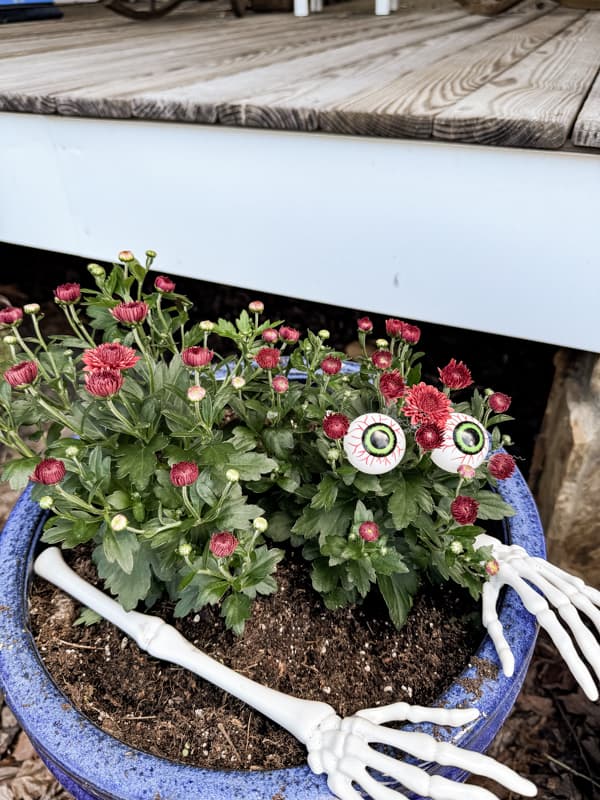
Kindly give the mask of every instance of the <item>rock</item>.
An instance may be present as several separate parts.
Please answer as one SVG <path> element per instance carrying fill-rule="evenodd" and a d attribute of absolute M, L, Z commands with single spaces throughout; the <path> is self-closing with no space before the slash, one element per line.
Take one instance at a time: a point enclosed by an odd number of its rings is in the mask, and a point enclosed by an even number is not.
<path fill-rule="evenodd" d="M 600 495 L 600 355 L 576 351 L 560 350 L 555 357 L 556 373 L 540 435 L 537 442 L 529 481 L 537 500 L 547 539 L 549 560 L 562 568 L 579 575 L 590 585 L 600 587 L 600 507 L 597 500 Z"/>

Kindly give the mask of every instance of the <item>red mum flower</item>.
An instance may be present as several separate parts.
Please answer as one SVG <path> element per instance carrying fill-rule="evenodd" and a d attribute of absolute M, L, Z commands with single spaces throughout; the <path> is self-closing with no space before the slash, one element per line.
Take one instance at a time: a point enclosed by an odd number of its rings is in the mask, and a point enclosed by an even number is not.
<path fill-rule="evenodd" d="M 38 366 L 36 362 L 32 361 L 23 361 L 5 371 L 4 376 L 5 380 L 14 388 L 21 388 L 32 383 L 38 375 Z"/>
<path fill-rule="evenodd" d="M 278 375 L 273 378 L 272 382 L 272 386 L 274 391 L 279 394 L 283 394 L 288 390 L 289 386 L 289 382 L 287 378 L 283 375 Z"/>
<path fill-rule="evenodd" d="M 136 324 L 144 321 L 149 311 L 149 306 L 144 301 L 132 301 L 130 302 L 122 303 L 111 309 L 110 312 L 114 318 L 123 323 Z"/>
<path fill-rule="evenodd" d="M 508 454 L 504 453 L 495 453 L 490 459 L 488 465 L 489 473 L 495 478 L 499 480 L 503 480 L 512 476 L 516 468 L 516 464 L 514 458 Z"/>
<path fill-rule="evenodd" d="M 84 351 L 82 359 L 85 365 L 84 371 L 103 369 L 121 370 L 130 368 L 134 366 L 140 358 L 136 354 L 134 349 L 123 345 L 119 343 L 104 343 L 95 348 Z"/>
<path fill-rule="evenodd" d="M 511 397 L 501 392 L 495 392 L 488 397 L 488 403 L 491 409 L 496 413 L 503 413 L 508 410 L 511 404 Z"/>
<path fill-rule="evenodd" d="M 391 337 L 397 338 L 401 338 L 403 330 L 405 323 L 398 319 L 391 318 L 386 320 L 385 324 L 386 330 L 387 335 Z"/>
<path fill-rule="evenodd" d="M 300 337 L 300 332 L 296 329 L 292 327 L 286 326 L 282 326 L 279 330 L 279 335 L 284 342 L 289 343 L 294 343 L 298 341 Z"/>
<path fill-rule="evenodd" d="M 438 368 L 440 379 L 445 386 L 452 390 L 464 389 L 473 383 L 472 377 L 470 371 L 463 362 L 457 362 L 453 357 L 448 364 L 442 369 Z"/>
<path fill-rule="evenodd" d="M 176 285 L 169 277 L 165 276 L 158 276 L 155 280 L 154 285 L 157 290 L 161 292 L 166 292 L 170 293 L 175 291 Z"/>
<path fill-rule="evenodd" d="M 31 477 L 32 481 L 48 485 L 56 484 L 63 480 L 66 473 L 66 469 L 64 464 L 61 460 L 53 458 L 49 458 L 41 461 L 36 467 Z"/>
<path fill-rule="evenodd" d="M 197 480 L 199 473 L 199 469 L 196 463 L 190 462 L 180 462 L 171 466 L 170 473 L 170 480 L 173 485 L 177 487 L 180 487 L 192 484 Z"/>
<path fill-rule="evenodd" d="M 338 373 L 342 368 L 342 361 L 338 358 L 330 355 L 324 358 L 320 365 L 323 372 L 329 375 L 334 375 Z"/>
<path fill-rule="evenodd" d="M 266 370 L 274 369 L 279 365 L 280 355 L 280 349 L 266 347 L 259 350 L 256 356 L 256 361 L 259 367 Z"/>
<path fill-rule="evenodd" d="M 100 369 L 95 369 L 88 373 L 85 378 L 85 387 L 88 392 L 94 396 L 104 398 L 111 397 L 118 393 L 122 387 L 124 380 L 122 373 L 118 370 L 104 367 Z"/>
<path fill-rule="evenodd" d="M 402 336 L 403 340 L 410 344 L 415 345 L 420 340 L 421 332 L 420 327 L 406 323 L 403 323 Z"/>
<path fill-rule="evenodd" d="M 452 516 L 460 525 L 471 525 L 476 521 L 479 507 L 478 503 L 474 498 L 466 496 L 458 496 L 453 501 L 450 508 Z"/>
<path fill-rule="evenodd" d="M 357 320 L 357 326 L 359 330 L 363 332 L 368 333 L 372 332 L 373 328 L 373 323 L 369 317 L 362 317 Z"/>
<path fill-rule="evenodd" d="M 276 342 L 279 338 L 279 334 L 277 330 L 273 328 L 266 328 L 261 335 L 263 340 L 268 343 L 272 344 Z"/>
<path fill-rule="evenodd" d="M 485 563 L 485 570 L 488 575 L 492 577 L 498 573 L 500 568 L 499 562 L 495 559 L 492 559 Z"/>
<path fill-rule="evenodd" d="M 452 410 L 449 398 L 433 386 L 421 382 L 408 390 L 402 411 L 405 416 L 409 417 L 413 425 L 432 423 L 438 427 L 443 428 Z"/>
<path fill-rule="evenodd" d="M 371 521 L 367 521 L 360 524 L 358 531 L 359 535 L 364 541 L 371 542 L 375 541 L 379 538 L 380 534 L 379 527 L 375 522 Z"/>
<path fill-rule="evenodd" d="M 56 287 L 54 290 L 54 294 L 57 301 L 61 303 L 72 304 L 78 301 L 81 295 L 80 287 L 80 283 L 66 283 Z"/>
<path fill-rule="evenodd" d="M 236 549 L 239 543 L 238 539 L 230 532 L 226 531 L 212 534 L 209 544 L 209 549 L 212 554 L 218 558 L 225 558 L 231 556 Z"/>
<path fill-rule="evenodd" d="M 325 416 L 322 423 L 323 431 L 328 438 L 336 440 L 344 437 L 348 431 L 350 422 L 348 418 L 343 414 L 339 413 L 332 413 Z"/>
<path fill-rule="evenodd" d="M 379 389 L 387 403 L 397 399 L 403 396 L 406 388 L 403 378 L 398 370 L 394 370 L 380 376 L 379 383 Z"/>
<path fill-rule="evenodd" d="M 193 346 L 183 350 L 181 355 L 183 363 L 187 366 L 193 368 L 202 368 L 208 366 L 211 362 L 214 356 L 214 351 L 206 347 L 198 346 Z"/>
<path fill-rule="evenodd" d="M 391 365 L 393 358 L 393 356 L 391 352 L 387 350 L 376 350 L 372 355 L 371 359 L 376 368 L 382 370 L 388 369 Z"/>
<path fill-rule="evenodd" d="M 0 324 L 7 325 L 12 325 L 16 323 L 21 321 L 23 317 L 23 313 L 22 309 L 16 307 L 8 306 L 0 310 Z"/>
<path fill-rule="evenodd" d="M 442 445 L 443 441 L 443 433 L 434 423 L 426 423 L 418 428 L 415 434 L 415 441 L 422 449 L 427 451 L 436 449 Z"/>

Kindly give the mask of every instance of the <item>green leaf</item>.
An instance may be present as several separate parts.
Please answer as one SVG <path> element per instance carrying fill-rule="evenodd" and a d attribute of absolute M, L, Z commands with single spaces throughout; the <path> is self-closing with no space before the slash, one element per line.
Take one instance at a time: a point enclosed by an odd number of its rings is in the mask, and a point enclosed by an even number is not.
<path fill-rule="evenodd" d="M 277 466 L 277 462 L 262 453 L 252 452 L 239 453 L 230 442 L 220 442 L 209 445 L 202 449 L 199 460 L 202 465 L 212 466 L 224 472 L 228 469 L 235 469 L 239 472 L 241 481 L 255 481 L 260 479 L 263 474 L 272 472 Z"/>
<path fill-rule="evenodd" d="M 261 435 L 266 451 L 275 458 L 281 460 L 286 460 L 291 452 L 294 448 L 294 438 L 291 430 L 272 428 L 265 428 Z"/>
<path fill-rule="evenodd" d="M 503 414 L 496 414 L 498 415 L 493 415 L 489 418 L 487 422 L 487 426 L 490 427 L 494 425 L 500 424 L 504 422 L 512 421 L 515 419 L 511 415 Z"/>
<path fill-rule="evenodd" d="M 117 477 L 121 479 L 127 478 L 141 491 L 145 490 L 157 466 L 157 461 L 154 450 L 151 446 L 145 446 L 139 443 L 125 444 L 120 447 L 117 457 Z"/>
<path fill-rule="evenodd" d="M 89 608 L 85 607 L 81 611 L 80 615 L 73 623 L 73 625 L 83 625 L 87 627 L 91 626 L 98 623 L 103 619 L 101 615 Z"/>
<path fill-rule="evenodd" d="M 333 475 L 325 475 L 317 487 L 317 491 L 311 500 L 310 504 L 312 508 L 319 509 L 331 510 L 335 503 L 337 498 L 340 485 L 338 480 Z"/>
<path fill-rule="evenodd" d="M 22 490 L 27 484 L 32 473 L 40 460 L 39 456 L 29 458 L 19 458 L 11 461 L 5 465 L 2 475 L 2 481 L 8 481 L 11 488 L 15 491 Z"/>
<path fill-rule="evenodd" d="M 308 538 L 320 535 L 324 537 L 344 535 L 347 531 L 353 516 L 353 503 L 339 503 L 330 511 L 306 507 L 292 528 L 292 532 Z"/>
<path fill-rule="evenodd" d="M 236 593 L 228 596 L 223 603 L 221 613 L 225 620 L 226 627 L 232 630 L 236 635 L 240 636 L 243 634 L 245 623 L 250 616 L 251 610 L 251 602 L 250 598 L 243 594 Z"/>
<path fill-rule="evenodd" d="M 315 590 L 322 594 L 326 594 L 332 592 L 338 584 L 341 571 L 339 567 L 330 567 L 328 558 L 317 558 L 312 562 L 311 577 L 312 585 Z"/>
<path fill-rule="evenodd" d="M 413 598 L 418 588 L 418 581 L 415 573 L 410 571 L 404 574 L 394 574 L 389 576 L 383 575 L 378 575 L 377 579 L 377 583 L 388 609 L 392 621 L 396 628 L 400 629 L 405 623 L 413 602 Z"/>
<path fill-rule="evenodd" d="M 118 511 L 128 508 L 131 502 L 129 495 L 124 490 L 116 490 L 106 497 L 106 501 L 111 508 Z"/>
<path fill-rule="evenodd" d="M 398 484 L 388 503 L 388 510 L 392 517 L 394 524 L 398 530 L 402 530 L 415 520 L 419 513 L 419 509 L 416 498 L 417 492 L 413 484 L 405 480 L 403 476 L 398 474 Z"/>
<path fill-rule="evenodd" d="M 140 545 L 135 534 L 128 531 L 113 532 L 109 527 L 104 534 L 102 544 L 103 550 L 106 560 L 111 564 L 116 562 L 125 573 L 131 574 L 134 564 L 134 556 L 138 552 Z"/>
<path fill-rule="evenodd" d="M 287 512 L 281 511 L 277 511 L 274 513 L 269 515 L 268 520 L 269 527 L 265 535 L 274 542 L 282 542 L 289 539 L 292 525 L 292 518 Z"/>
<path fill-rule="evenodd" d="M 251 555 L 251 564 L 249 568 L 245 568 L 241 578 L 241 588 L 244 589 L 255 586 L 260 584 L 275 571 L 277 565 L 282 559 L 284 555 L 284 551 L 277 549 L 269 549 L 265 546 L 260 546 Z"/>
<path fill-rule="evenodd" d="M 105 581 L 106 588 L 118 597 L 119 601 L 125 610 L 133 610 L 139 602 L 147 597 L 152 587 L 152 574 L 149 556 L 145 550 L 139 550 L 135 557 L 132 571 L 128 573 L 123 571 L 117 562 L 112 563 L 107 560 L 101 545 L 94 550 L 93 559 L 97 566 L 98 575 Z"/>
<path fill-rule="evenodd" d="M 255 449 L 257 441 L 255 434 L 248 428 L 244 426 L 238 425 L 235 428 L 231 437 L 228 441 L 232 444 L 236 451 L 241 452 L 246 452 Z"/>
<path fill-rule="evenodd" d="M 371 587 L 371 583 L 376 581 L 376 577 L 375 573 L 368 559 L 364 558 L 357 561 L 349 561 L 347 564 L 348 575 L 352 584 L 363 598 L 367 595 Z"/>
<path fill-rule="evenodd" d="M 482 520 L 501 520 L 506 517 L 514 516 L 516 512 L 514 508 L 503 500 L 498 493 L 487 490 L 481 490 L 475 494 L 475 500 L 479 503 L 478 518 Z"/>

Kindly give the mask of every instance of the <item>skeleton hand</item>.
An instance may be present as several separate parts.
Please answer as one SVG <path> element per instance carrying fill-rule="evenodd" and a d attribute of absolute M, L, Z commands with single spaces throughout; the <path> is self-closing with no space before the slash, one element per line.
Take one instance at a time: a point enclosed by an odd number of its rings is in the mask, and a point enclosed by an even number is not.
<path fill-rule="evenodd" d="M 440 725 L 463 725 L 474 721 L 480 713 L 475 709 L 459 709 L 425 708 L 400 702 L 383 707 L 362 710 L 344 720 L 334 714 L 322 721 L 306 742 L 309 766 L 316 774 L 327 773 L 328 788 L 341 800 L 363 800 L 363 796 L 353 786 L 353 782 L 373 800 L 400 800 L 407 796 L 372 776 L 372 771 L 382 774 L 422 797 L 437 800 L 491 800 L 496 796 L 482 787 L 461 784 L 440 776 L 431 776 L 423 769 L 396 758 L 370 746 L 372 742 L 390 746 L 425 761 L 433 761 L 492 778 L 512 791 L 531 797 L 536 794 L 535 786 L 510 769 L 487 756 L 436 740 L 425 733 L 408 732 L 384 727 L 381 723 L 393 721 L 429 722 Z"/>
<path fill-rule="evenodd" d="M 493 642 L 506 675 L 511 676 L 514 670 L 514 659 L 496 612 L 496 605 L 501 587 L 506 584 L 512 587 L 520 597 L 526 609 L 536 617 L 540 625 L 546 630 L 577 681 L 589 699 L 595 701 L 599 696 L 594 678 L 574 647 L 571 635 L 600 680 L 600 645 L 581 619 L 578 610 L 583 612 L 593 623 L 600 634 L 600 592 L 587 585 L 580 579 L 549 563 L 544 558 L 530 557 L 522 547 L 514 545 L 508 546 L 489 536 L 482 534 L 475 539 L 475 547 L 491 546 L 493 556 L 500 569 L 484 584 L 482 602 L 482 620 Z M 569 630 L 559 621 L 549 604 L 553 604 Z"/>

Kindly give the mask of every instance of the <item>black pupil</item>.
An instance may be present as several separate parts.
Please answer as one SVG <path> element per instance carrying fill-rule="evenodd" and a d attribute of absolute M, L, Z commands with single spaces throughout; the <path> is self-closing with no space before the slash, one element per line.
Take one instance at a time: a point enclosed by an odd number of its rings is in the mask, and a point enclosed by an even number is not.
<path fill-rule="evenodd" d="M 473 454 L 478 452 L 484 447 L 484 438 L 482 432 L 479 427 L 469 422 L 465 422 L 456 426 L 454 433 L 454 441 L 458 449 L 465 453 Z"/>
<path fill-rule="evenodd" d="M 364 431 L 362 439 L 363 445 L 365 449 L 370 455 L 384 457 L 390 454 L 396 445 L 396 437 L 392 429 L 384 424 L 376 424 L 370 426 Z"/>

